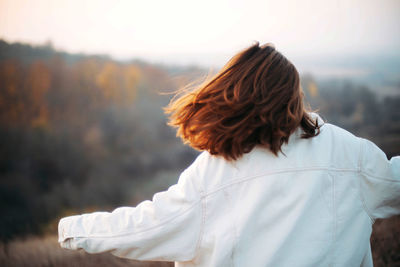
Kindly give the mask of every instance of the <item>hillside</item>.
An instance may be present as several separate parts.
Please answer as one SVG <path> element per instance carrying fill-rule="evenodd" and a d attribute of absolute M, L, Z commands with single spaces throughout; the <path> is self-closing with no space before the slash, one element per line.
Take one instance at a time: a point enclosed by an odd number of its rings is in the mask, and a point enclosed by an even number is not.
<path fill-rule="evenodd" d="M 162 109 L 169 101 L 174 91 L 192 81 L 198 80 L 207 74 L 207 70 L 195 67 L 187 67 L 156 65 L 137 60 L 121 62 L 104 55 L 71 54 L 54 50 L 50 45 L 38 46 L 16 43 L 10 44 L 0 39 L 0 211 L 2 215 L 0 222 L 0 262 L 12 263 L 12 255 L 5 253 L 19 247 L 23 259 L 32 244 L 52 244 L 54 237 L 39 239 L 44 235 L 57 233 L 56 224 L 62 216 L 98 210 L 109 210 L 122 205 L 134 205 L 175 183 L 180 172 L 194 159 L 198 152 L 182 144 L 175 136 L 175 131 L 166 125 L 167 120 Z M 389 157 L 400 154 L 400 95 L 377 96 L 377 88 L 370 88 L 351 80 L 320 82 L 311 75 L 303 75 L 302 87 L 312 108 L 317 109 L 327 121 L 338 125 L 360 136 L 371 139 L 385 151 Z M 396 218 L 377 222 L 374 227 L 373 244 L 375 266 L 387 266 L 395 263 L 399 264 L 400 220 Z M 71 257 L 57 249 L 53 252 L 61 257 Z M 36 236 L 24 242 L 19 238 Z"/>

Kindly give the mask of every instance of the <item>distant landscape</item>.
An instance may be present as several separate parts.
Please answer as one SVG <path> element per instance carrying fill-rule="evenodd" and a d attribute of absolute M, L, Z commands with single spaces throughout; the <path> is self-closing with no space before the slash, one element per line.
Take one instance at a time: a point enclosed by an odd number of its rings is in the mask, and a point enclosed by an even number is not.
<path fill-rule="evenodd" d="M 167 263 L 144 263 L 119 259 L 108 254 L 90 255 L 83 252 L 75 253 L 63 250 L 56 243 L 57 224 L 60 217 L 97 210 L 111 210 L 119 206 L 128 205 L 132 206 L 175 183 L 179 174 L 191 163 L 198 153 L 176 138 L 174 130 L 167 126 L 162 107 L 166 106 L 175 91 L 190 82 L 199 83 L 209 73 L 208 69 L 192 66 L 172 66 L 148 63 L 142 60 L 118 61 L 104 55 L 71 54 L 56 50 L 50 45 L 35 46 L 19 43 L 8 43 L 0 39 L 0 165 L 0 266 L 172 266 Z M 316 110 L 329 122 L 336 124 L 359 136 L 370 139 L 383 149 L 389 158 L 400 153 L 400 67 L 397 61 L 389 58 L 378 62 L 374 68 L 373 59 L 349 63 L 343 70 L 358 69 L 369 65 L 368 71 L 359 75 L 342 75 L 332 69 L 340 69 L 339 62 L 333 67 L 327 64 L 326 71 L 302 73 L 302 86 L 311 109 Z M 400 266 L 400 216 L 389 219 L 377 221 L 374 226 L 374 233 L 371 239 L 375 266 Z"/>

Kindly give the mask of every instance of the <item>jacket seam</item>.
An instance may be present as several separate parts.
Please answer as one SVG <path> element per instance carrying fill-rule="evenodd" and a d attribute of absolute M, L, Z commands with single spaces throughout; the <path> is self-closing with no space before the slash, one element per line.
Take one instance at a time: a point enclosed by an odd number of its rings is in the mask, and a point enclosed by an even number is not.
<path fill-rule="evenodd" d="M 333 240 L 332 240 L 334 245 L 336 243 L 337 227 L 337 216 L 336 197 L 335 178 L 335 177 L 330 171 L 329 174 L 330 178 L 331 176 L 332 182 L 332 205 L 334 221 L 333 222 L 333 232 L 332 236 Z M 335 252 L 336 252 L 335 250 L 332 254 L 331 265 L 329 266 L 335 266 Z"/>
<path fill-rule="evenodd" d="M 206 193 L 204 196 L 206 197 L 218 192 L 226 188 L 234 185 L 240 183 L 245 182 L 249 180 L 259 178 L 264 176 L 268 176 L 276 174 L 292 172 L 303 171 L 316 171 L 321 170 L 343 172 L 352 172 L 356 173 L 359 171 L 356 169 L 339 168 L 329 167 L 307 167 L 305 168 L 283 169 L 267 172 L 255 175 L 243 178 L 236 178 L 235 181 L 229 183 L 221 186 L 211 191 Z"/>
<path fill-rule="evenodd" d="M 201 212 L 202 214 L 201 219 L 201 223 L 200 228 L 199 235 L 195 249 L 194 253 L 194 257 L 196 255 L 199 249 L 203 238 L 205 221 L 206 219 L 206 198 L 205 198 L 203 193 L 201 191 L 201 199 L 200 197 L 201 205 Z"/>
<path fill-rule="evenodd" d="M 362 176 L 361 178 L 362 173 L 365 173 L 362 170 L 362 157 L 364 150 L 363 141 L 364 140 L 360 138 L 360 143 L 359 154 L 357 170 L 358 172 L 358 189 L 359 193 L 363 208 L 365 212 L 368 216 L 371 222 L 371 224 L 374 224 L 375 220 L 371 212 L 367 206 L 361 189 L 361 184 Z"/>
<path fill-rule="evenodd" d="M 204 185 L 202 184 L 201 183 L 199 193 L 201 205 L 201 218 L 199 234 L 193 254 L 193 257 L 191 258 L 195 258 L 198 252 L 201 245 L 202 239 L 203 241 L 204 228 L 206 217 L 206 200 L 204 196 Z M 198 168 L 199 164 L 197 164 L 195 170 L 195 175 L 196 177 L 200 177 Z M 197 161 L 204 152 L 203 152 L 196 161 L 197 163 Z"/>
<path fill-rule="evenodd" d="M 65 238 L 72 238 L 70 237 L 79 238 L 115 238 L 127 235 L 141 234 L 148 231 L 156 229 L 165 225 L 178 218 L 191 210 L 200 202 L 201 202 L 201 198 L 200 200 L 195 201 L 191 206 L 177 214 L 171 217 L 152 227 L 147 228 L 140 231 L 132 231 L 120 232 L 115 234 L 103 235 L 92 235 L 88 234 L 86 235 L 68 236 Z"/>
<path fill-rule="evenodd" d="M 377 176 L 364 171 L 360 169 L 360 174 L 364 174 L 364 175 L 369 177 L 372 178 L 385 181 L 387 182 L 391 182 L 400 183 L 400 180 L 396 180 L 384 177 Z"/>

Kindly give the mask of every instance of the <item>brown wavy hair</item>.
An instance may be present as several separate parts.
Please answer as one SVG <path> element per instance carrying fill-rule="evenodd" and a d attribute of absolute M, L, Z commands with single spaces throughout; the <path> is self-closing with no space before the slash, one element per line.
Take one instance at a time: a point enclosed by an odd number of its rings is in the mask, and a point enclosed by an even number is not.
<path fill-rule="evenodd" d="M 177 135 L 186 143 L 198 150 L 207 150 L 210 154 L 223 156 L 226 160 L 234 160 L 249 152 L 257 145 L 264 146 L 277 156 L 283 144 L 288 142 L 290 135 L 300 126 L 303 131 L 301 138 L 309 138 L 318 135 L 320 130 L 317 120 L 313 120 L 305 109 L 303 102 L 303 94 L 300 84 L 299 74 L 294 65 L 279 52 L 275 48 L 273 44 L 269 43 L 261 46 L 257 43 L 241 51 L 232 57 L 224 67 L 211 79 L 198 86 L 194 90 L 188 91 L 184 88 L 174 97 L 165 109 L 166 114 L 170 114 L 168 124 L 177 128 Z"/>

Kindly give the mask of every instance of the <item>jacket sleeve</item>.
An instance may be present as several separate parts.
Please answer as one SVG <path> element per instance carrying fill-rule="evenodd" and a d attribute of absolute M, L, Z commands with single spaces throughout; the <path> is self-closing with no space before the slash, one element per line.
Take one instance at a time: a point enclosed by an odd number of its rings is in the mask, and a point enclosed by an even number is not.
<path fill-rule="evenodd" d="M 360 184 L 361 196 L 363 200 L 365 209 L 373 221 L 378 218 L 386 218 L 395 215 L 400 214 L 400 156 L 396 156 L 388 160 L 384 152 L 371 141 L 361 138 L 361 143 L 359 169 L 360 177 L 361 175 Z"/>
<path fill-rule="evenodd" d="M 134 207 L 121 207 L 109 212 L 97 212 L 67 217 L 61 219 L 58 226 L 60 247 L 70 249 L 83 249 L 89 253 L 98 253 L 108 251 L 117 256 L 126 258 L 142 260 L 185 261 L 193 258 L 200 238 L 203 218 L 203 205 L 202 194 L 196 185 L 196 167 L 194 163 L 180 175 L 178 183 L 170 187 L 167 191 L 156 193 L 151 201 L 147 200 Z"/>

